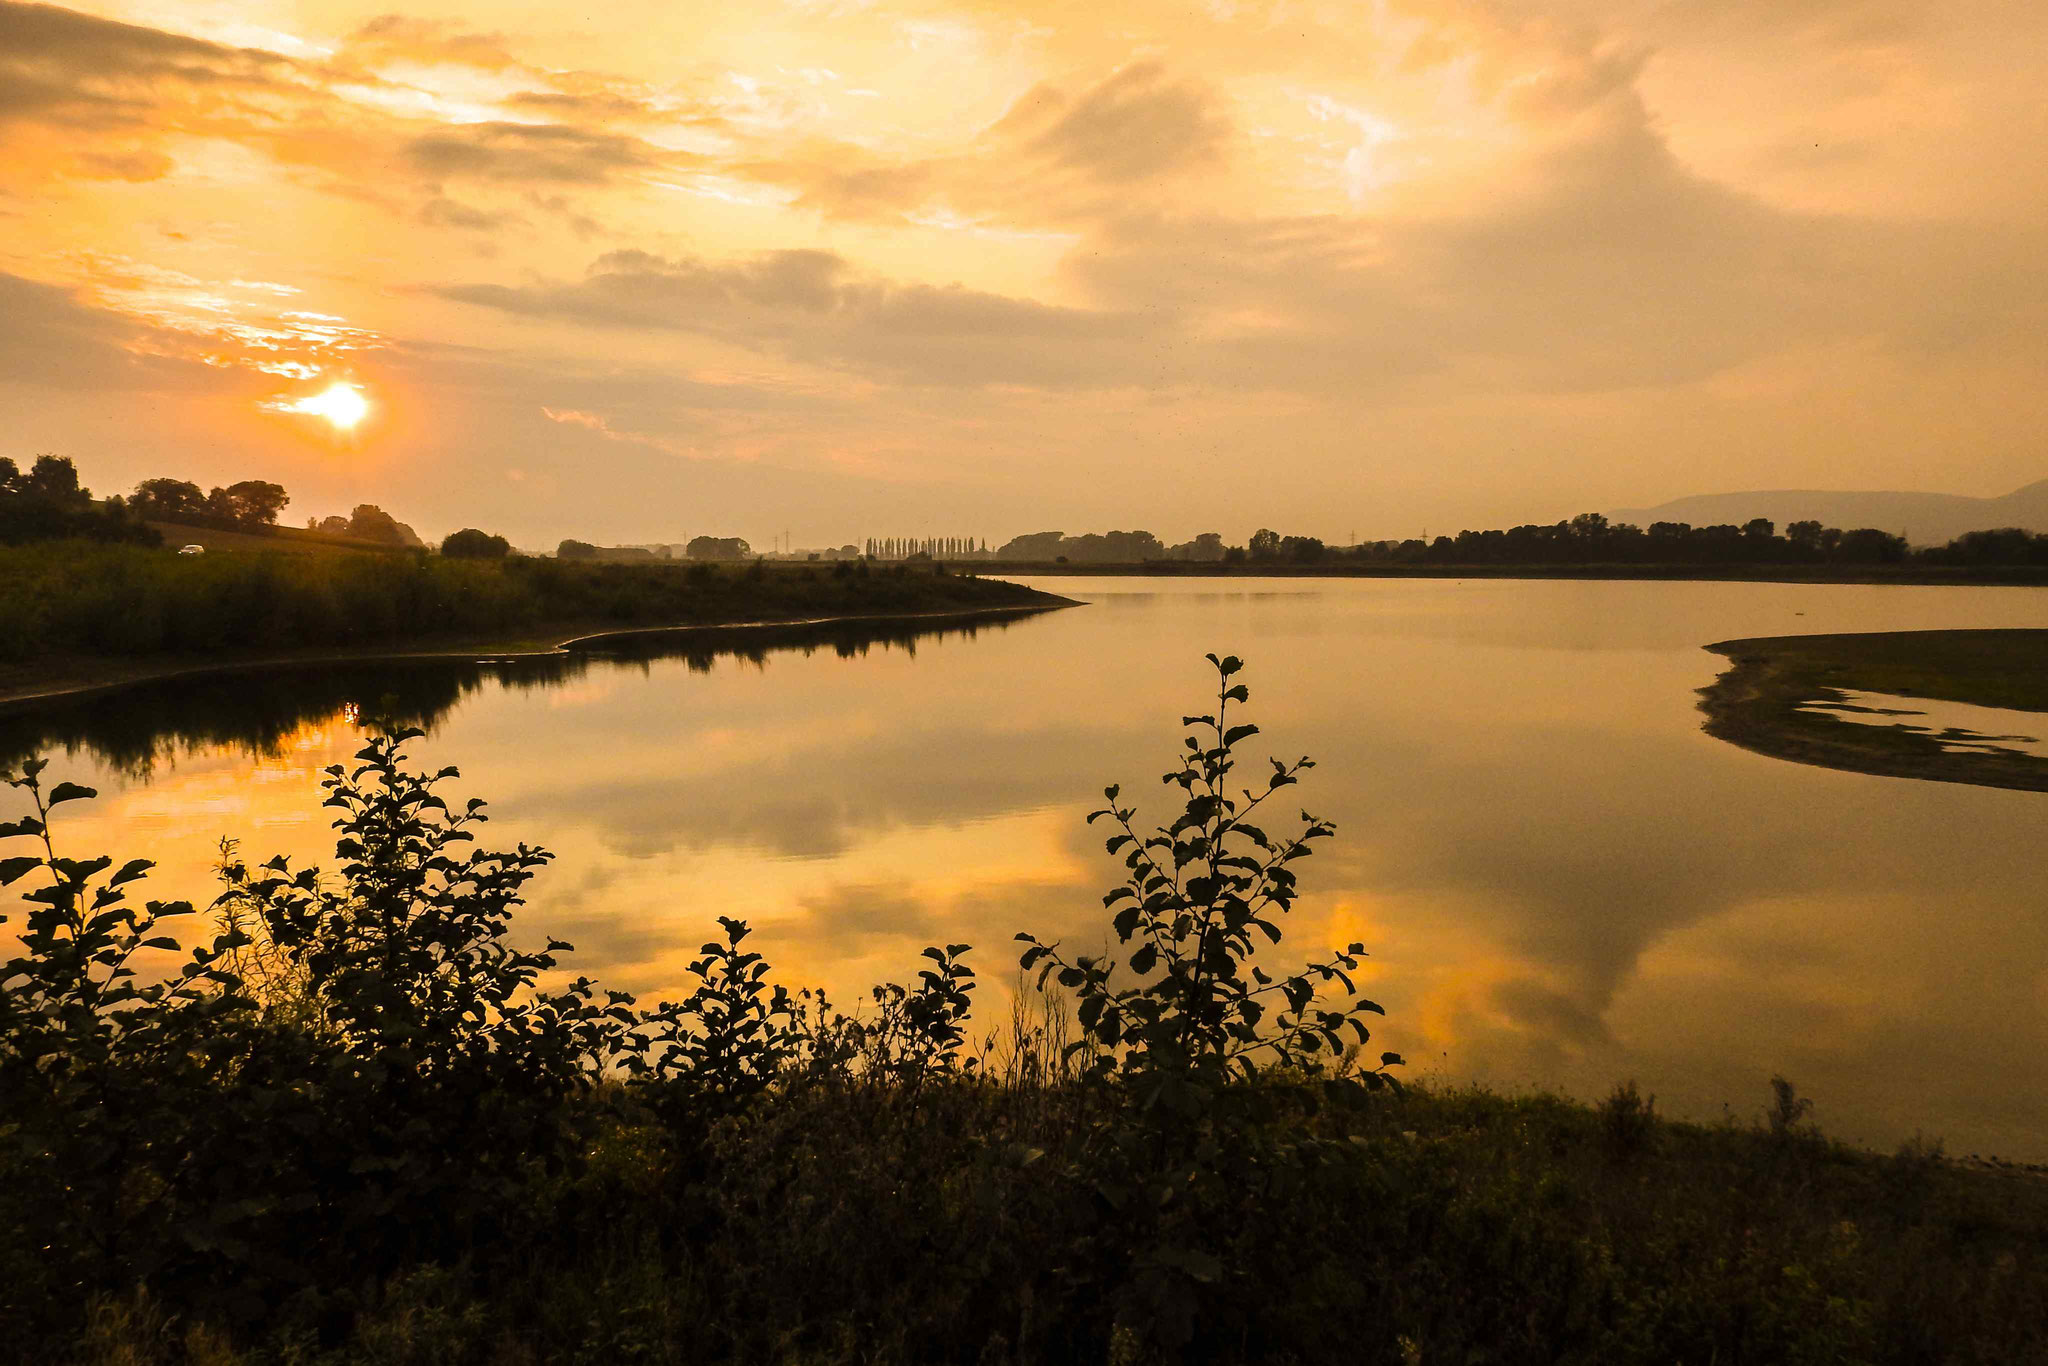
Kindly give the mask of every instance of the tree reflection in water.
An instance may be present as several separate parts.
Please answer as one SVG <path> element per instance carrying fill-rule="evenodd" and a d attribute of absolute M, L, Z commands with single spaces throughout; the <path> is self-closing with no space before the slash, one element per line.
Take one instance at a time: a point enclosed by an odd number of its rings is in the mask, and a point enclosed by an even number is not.
<path fill-rule="evenodd" d="M 194 674 L 142 682 L 106 692 L 42 701 L 0 717 L 0 769 L 40 755 L 90 756 L 131 780 L 145 780 L 180 753 L 220 748 L 259 758 L 276 757 L 290 737 L 309 724 L 336 719 L 352 726 L 372 717 L 429 729 L 465 698 L 490 683 L 520 691 L 557 686 L 599 668 L 636 668 L 644 674 L 654 662 L 680 660 L 693 672 L 707 672 L 723 658 L 762 666 L 772 654 L 829 651 L 850 659 L 877 650 L 915 653 L 919 644 L 1003 629 L 1029 612 L 1005 612 L 937 619 L 856 620 L 619 633 L 585 638 L 558 652 L 504 657 L 405 656 Z"/>

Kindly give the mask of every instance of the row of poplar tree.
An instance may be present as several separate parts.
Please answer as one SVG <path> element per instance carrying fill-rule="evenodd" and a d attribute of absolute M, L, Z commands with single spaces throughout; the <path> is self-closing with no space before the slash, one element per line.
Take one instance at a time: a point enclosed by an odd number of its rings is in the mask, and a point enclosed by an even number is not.
<path fill-rule="evenodd" d="M 870 538 L 865 542 L 865 554 L 869 559 L 898 560 L 921 554 L 937 559 L 956 559 L 988 556 L 989 548 L 985 539 L 978 542 L 973 537 Z"/>

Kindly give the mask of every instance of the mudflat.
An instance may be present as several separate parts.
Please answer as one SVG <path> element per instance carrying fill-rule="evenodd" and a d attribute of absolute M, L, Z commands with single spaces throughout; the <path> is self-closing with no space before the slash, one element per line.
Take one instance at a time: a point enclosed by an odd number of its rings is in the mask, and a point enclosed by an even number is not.
<path fill-rule="evenodd" d="M 1916 631 L 1794 636 L 1728 640 L 1705 647 L 1730 659 L 1732 666 L 1700 694 L 1708 734 L 1776 758 L 1865 773 L 2048 792 L 2048 760 L 2009 747 L 1954 749 L 1932 734 L 1891 726 L 1857 723 L 1813 706 L 1843 703 L 1850 691 L 2048 713 L 2048 629 Z"/>

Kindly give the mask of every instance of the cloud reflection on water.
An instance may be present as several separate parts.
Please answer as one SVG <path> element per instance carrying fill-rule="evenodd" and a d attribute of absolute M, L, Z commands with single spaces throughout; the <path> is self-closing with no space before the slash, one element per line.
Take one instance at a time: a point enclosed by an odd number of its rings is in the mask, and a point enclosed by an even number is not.
<path fill-rule="evenodd" d="M 2048 599 L 2024 591 L 1747 584 L 1327 583 L 1272 593 L 1096 580 L 1062 587 L 1099 605 L 905 649 L 768 652 L 752 660 L 598 661 L 522 676 L 489 668 L 380 674 L 347 685 L 394 687 L 435 720 L 420 759 L 462 766 L 461 790 L 493 801 L 489 839 L 539 841 L 559 853 L 524 919 L 579 944 L 579 968 L 627 990 L 670 993 L 719 913 L 749 917 L 785 981 L 824 984 L 845 1001 L 879 978 L 908 974 L 925 942 L 972 942 L 995 1018 L 1013 974 L 1012 936 L 1021 929 L 1095 946 L 1103 933 L 1099 897 L 1118 871 L 1082 819 L 1111 780 L 1161 819 L 1178 715 L 1198 708 L 1206 648 L 1245 655 L 1262 746 L 1319 760 L 1298 795 L 1339 832 L 1308 865 L 1287 956 L 1357 937 L 1372 951 L 1365 989 L 1389 1010 L 1378 1037 L 1426 1070 L 1597 1094 L 1632 1076 L 1675 1114 L 1750 1116 L 1777 1070 L 1817 1097 L 1832 1132 L 1884 1144 L 1921 1130 L 1969 1150 L 2041 1159 L 2048 1081 L 2048 924 L 2034 851 L 2044 807 L 2035 795 L 1838 773 L 1767 760 L 1701 735 L 1693 695 L 1721 666 L 1704 641 L 1795 630 L 2048 625 Z M 326 856 L 311 797 L 315 773 L 356 743 L 332 711 L 279 734 L 260 762 L 195 718 L 189 695 L 159 702 L 187 728 L 168 756 L 125 729 L 97 765 L 86 726 L 46 731 L 113 776 L 108 797 L 72 822 L 74 848 L 157 853 L 179 894 L 201 893 L 210 838 L 245 833 L 250 851 Z M 245 712 L 281 726 L 285 713 L 256 704 Z"/>

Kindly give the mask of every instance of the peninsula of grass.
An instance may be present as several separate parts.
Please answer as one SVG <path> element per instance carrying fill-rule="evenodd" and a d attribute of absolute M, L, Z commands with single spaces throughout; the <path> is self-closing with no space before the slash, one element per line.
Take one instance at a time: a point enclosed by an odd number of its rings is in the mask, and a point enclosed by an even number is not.
<path fill-rule="evenodd" d="M 2016 750 L 1952 750 L 1931 734 L 1895 726 L 1858 723 L 1814 708 L 1814 704 L 1841 704 L 1850 691 L 2048 713 L 2048 630 L 1943 630 L 1794 636 L 1723 641 L 1705 647 L 1730 659 L 1731 667 L 1701 693 L 1707 733 L 1754 751 L 1781 759 L 1864 773 L 2048 792 L 2048 761 Z"/>
<path fill-rule="evenodd" d="M 915 565 L 746 565 L 585 563 L 521 557 L 498 560 L 452 559 L 420 553 L 323 555 L 259 552 L 181 556 L 171 551 L 78 541 L 0 548 L 0 701 L 117 684 L 204 668 L 402 653 L 545 651 L 577 638 L 627 631 L 852 618 L 878 619 L 1022 611 L 1069 605 L 1069 600 L 1014 584 Z"/>

